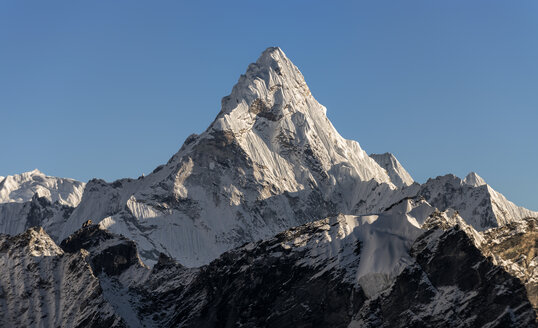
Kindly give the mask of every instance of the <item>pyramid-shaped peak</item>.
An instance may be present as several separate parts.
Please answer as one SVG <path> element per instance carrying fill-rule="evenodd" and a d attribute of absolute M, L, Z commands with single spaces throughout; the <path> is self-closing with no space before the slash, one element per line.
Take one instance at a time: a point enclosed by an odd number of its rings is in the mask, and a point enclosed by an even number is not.
<path fill-rule="evenodd" d="M 485 180 L 476 173 L 474 172 L 470 172 L 466 177 L 464 180 L 464 184 L 465 183 L 472 186 L 477 187 L 484 185 L 486 185 L 486 184 Z"/>
<path fill-rule="evenodd" d="M 309 117 L 318 117 L 325 121 L 326 109 L 314 99 L 299 69 L 290 61 L 279 47 L 270 47 L 263 52 L 255 63 L 251 63 L 248 67 L 245 74 L 241 75 L 230 95 L 223 98 L 221 111 L 212 127 L 217 130 L 231 130 L 236 132 L 249 129 L 259 117 L 272 121 L 278 121 L 295 113 L 299 112 Z"/>
<path fill-rule="evenodd" d="M 370 154 L 370 157 L 376 161 L 380 166 L 386 170 L 390 177 L 392 182 L 398 187 L 401 188 L 413 184 L 414 182 L 413 178 L 410 175 L 403 167 L 393 154 L 388 152 L 381 154 Z"/>
<path fill-rule="evenodd" d="M 291 61 L 279 47 L 269 47 L 261 54 L 255 63 L 250 64 L 245 75 L 244 76 L 250 81 L 261 79 L 265 81 L 268 86 L 271 84 L 271 80 L 280 80 L 280 82 L 290 82 L 295 81 L 306 87 L 306 84 L 302 75 L 299 70 Z"/>

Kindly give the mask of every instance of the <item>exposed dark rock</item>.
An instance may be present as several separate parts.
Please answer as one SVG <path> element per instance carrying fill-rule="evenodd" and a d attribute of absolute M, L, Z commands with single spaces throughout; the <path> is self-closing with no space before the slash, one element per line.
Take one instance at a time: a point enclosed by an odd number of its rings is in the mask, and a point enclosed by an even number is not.
<path fill-rule="evenodd" d="M 136 245 L 134 242 L 122 236 L 115 235 L 101 228 L 97 225 L 92 225 L 90 220 L 83 224 L 83 227 L 64 240 L 60 245 L 63 250 L 70 253 L 75 253 L 82 249 L 89 251 L 90 257 L 90 263 L 94 272 L 97 274 L 103 272 L 110 276 L 117 276 L 132 266 L 142 266 L 139 258 Z"/>
<path fill-rule="evenodd" d="M 416 264 L 409 267 L 400 274 L 389 291 L 370 301 L 359 312 L 355 318 L 356 323 L 365 327 L 500 327 L 537 327 L 536 316 L 529 301 L 524 287 L 520 281 L 489 261 L 474 245 L 465 232 L 457 227 L 445 231 L 433 229 L 426 232 L 414 243 L 411 253 L 416 258 Z"/>

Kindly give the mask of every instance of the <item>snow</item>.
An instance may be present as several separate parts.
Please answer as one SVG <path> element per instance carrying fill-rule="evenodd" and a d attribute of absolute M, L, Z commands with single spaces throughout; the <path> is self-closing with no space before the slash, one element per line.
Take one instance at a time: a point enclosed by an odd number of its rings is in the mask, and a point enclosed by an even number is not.
<path fill-rule="evenodd" d="M 534 212 L 524 208 L 520 207 L 509 201 L 502 195 L 486 184 L 481 183 L 482 179 L 477 175 L 472 173 L 466 177 L 466 181 L 459 178 L 451 174 L 431 179 L 421 186 L 418 194 L 424 196 L 429 203 L 442 211 L 451 208 L 458 211 L 459 215 L 470 225 L 478 231 L 482 231 L 490 228 L 504 225 L 510 222 L 517 221 L 529 216 L 538 216 L 538 212 Z"/>
<path fill-rule="evenodd" d="M 311 223 L 315 233 L 303 234 L 280 244 L 282 248 L 298 252 L 308 251 L 298 264 L 318 268 L 317 276 L 321 276 L 325 272 L 338 268 L 344 268 L 347 273 L 345 280 L 360 285 L 368 297 L 372 297 L 389 286 L 393 280 L 405 267 L 413 262 L 408 252 L 415 239 L 424 231 L 415 226 L 415 222 L 427 220 L 421 215 L 427 211 L 412 211 L 417 208 L 429 205 L 424 201 L 417 202 L 410 200 L 406 200 L 385 212 L 378 215 L 355 216 L 351 215 L 340 215 Z M 360 243 L 360 252 L 356 252 L 358 243 Z M 412 213 L 419 214 L 413 218 Z"/>
<path fill-rule="evenodd" d="M 346 140 L 339 134 L 326 116 L 326 109 L 312 95 L 301 73 L 280 48 L 268 48 L 241 76 L 229 96 L 223 98 L 221 109 L 215 120 L 203 134 L 189 136 L 180 150 L 164 165 L 159 166 L 153 173 L 138 179 L 124 179 L 109 183 L 95 179 L 85 184 L 73 180 L 49 177 L 37 170 L 4 178 L 0 185 L 0 232 L 12 234 L 20 233 L 34 222 L 28 219 L 32 209 L 29 201 L 37 194 L 58 205 L 43 209 L 52 211 L 52 216 L 39 223 L 58 242 L 78 229 L 86 220 L 90 219 L 113 232 L 134 240 L 138 244 L 143 261 L 150 265 L 156 262 L 159 252 L 167 254 L 186 266 L 195 267 L 206 264 L 231 248 L 270 237 L 284 230 L 339 213 L 360 217 L 362 227 L 371 226 L 373 238 L 382 244 L 387 229 L 379 226 L 385 221 L 394 223 L 383 214 L 386 209 L 403 199 L 424 197 L 432 206 L 418 203 L 409 208 L 401 208 L 399 215 L 407 228 L 419 229 L 436 206 L 442 211 L 452 208 L 468 223 L 479 231 L 537 213 L 516 206 L 487 185 L 475 174 L 470 174 L 464 181 L 451 175 L 430 180 L 422 186 L 417 184 L 392 154 L 368 155 L 356 141 Z M 368 256 L 377 257 L 387 255 L 375 245 Z M 366 268 L 364 272 L 387 271 L 382 262 L 380 268 Z M 61 204 L 77 208 L 66 213 L 60 208 Z M 384 277 L 370 277 L 378 282 Z"/>
<path fill-rule="evenodd" d="M 20 203 L 30 201 L 35 193 L 40 197 L 45 197 L 52 203 L 57 202 L 61 204 L 73 207 L 77 206 L 81 199 L 85 184 L 72 179 L 59 178 L 47 176 L 35 168 L 35 170 L 15 175 L 8 175 L 4 180 L 0 179 L 0 203 L 6 203 L 15 202 Z"/>
<path fill-rule="evenodd" d="M 105 275 L 101 275 L 99 279 L 103 292 L 103 296 L 112 306 L 117 314 L 123 318 L 129 328 L 145 327 L 151 327 L 150 322 L 141 322 L 137 315 L 135 307 L 136 303 L 132 304 L 135 298 L 135 296 L 129 293 L 129 289 L 116 280 Z"/>
<path fill-rule="evenodd" d="M 13 234 L 23 233 L 29 227 L 38 225 L 44 227 L 52 236 L 57 237 L 65 220 L 64 215 L 68 209 L 78 205 L 82 196 L 85 184 L 71 179 L 60 178 L 48 176 L 37 170 L 15 175 L 9 175 L 0 181 L 0 233 Z"/>
<path fill-rule="evenodd" d="M 413 179 L 410 175 L 403 167 L 393 154 L 389 153 L 382 154 L 370 154 L 370 157 L 374 159 L 378 164 L 386 170 L 391 180 L 397 187 L 402 188 L 410 185 L 414 183 Z"/>
<path fill-rule="evenodd" d="M 486 184 L 485 180 L 478 175 L 478 174 L 474 172 L 471 172 L 465 177 L 464 182 L 465 183 L 474 187 L 478 187 Z"/>
<path fill-rule="evenodd" d="M 11 327 L 18 327 L 33 326 L 40 327 L 77 326 L 95 322 L 100 319 L 110 318 L 115 325 L 119 324 L 122 319 L 115 315 L 112 307 L 102 297 L 99 282 L 91 272 L 89 265 L 85 262 L 83 253 L 68 254 L 63 252 L 41 228 L 29 229 L 26 233 L 12 237 L 0 234 L 0 284 L 2 295 L 0 299 L 0 326 Z"/>

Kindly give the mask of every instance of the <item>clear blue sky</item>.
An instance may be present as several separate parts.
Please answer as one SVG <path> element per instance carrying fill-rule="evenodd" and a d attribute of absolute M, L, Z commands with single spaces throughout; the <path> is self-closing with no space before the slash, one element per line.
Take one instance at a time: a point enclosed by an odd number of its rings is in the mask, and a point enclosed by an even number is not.
<path fill-rule="evenodd" d="M 136 177 L 167 161 L 179 148 L 189 134 L 202 132 L 212 121 L 220 109 L 220 99 L 229 93 L 241 73 L 267 46 L 280 46 L 303 73 L 315 97 L 328 108 L 328 116 L 344 137 L 357 140 L 367 152 L 393 152 L 418 182 L 450 172 L 462 177 L 475 170 L 491 185 L 518 204 L 538 211 L 538 1 L 430 1 L 154 1 L 13 1 L 0 1 L 0 175 L 19 173 L 37 168 L 50 175 L 70 177 L 85 181 L 96 176 L 110 181 L 122 177 Z"/>

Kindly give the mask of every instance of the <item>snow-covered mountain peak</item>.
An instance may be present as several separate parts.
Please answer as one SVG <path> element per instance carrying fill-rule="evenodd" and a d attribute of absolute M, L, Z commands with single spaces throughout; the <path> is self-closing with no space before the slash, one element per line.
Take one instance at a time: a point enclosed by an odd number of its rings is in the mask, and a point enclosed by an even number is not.
<path fill-rule="evenodd" d="M 463 180 L 453 174 L 449 174 L 431 179 L 421 186 L 418 195 L 422 196 L 432 205 L 441 210 L 452 208 L 458 211 L 465 221 L 478 231 L 482 231 L 491 228 L 500 226 L 513 221 L 520 220 L 529 216 L 537 216 L 537 213 L 516 205 L 508 200 L 501 194 L 486 184 L 484 180 L 475 173 L 471 173 Z"/>
<path fill-rule="evenodd" d="M 470 172 L 465 178 L 463 181 L 467 184 L 476 187 L 478 187 L 486 184 L 485 180 L 476 173 L 474 172 Z"/>
<path fill-rule="evenodd" d="M 380 166 L 386 170 L 393 184 L 400 188 L 413 184 L 415 182 L 411 176 L 400 163 L 393 154 L 387 152 L 383 154 L 370 154 L 370 157 L 374 159 Z"/>
<path fill-rule="evenodd" d="M 241 76 L 229 96 L 223 98 L 221 111 L 211 126 L 200 138 L 215 138 L 214 133 L 225 134 L 226 139 L 236 141 L 256 163 L 281 171 L 281 177 L 288 175 L 282 170 L 291 171 L 295 170 L 287 167 L 284 162 L 291 162 L 289 157 L 293 152 L 305 150 L 318 160 L 323 169 L 329 170 L 331 165 L 340 164 L 348 161 L 352 162 L 351 166 L 360 166 L 357 171 L 359 177 L 365 181 L 373 179 L 379 182 L 390 183 L 390 179 L 385 171 L 362 150 L 357 142 L 343 139 L 327 118 L 325 107 L 318 103 L 311 93 L 300 71 L 286 56 L 280 48 L 273 47 L 265 50 L 255 63 L 250 64 L 245 74 Z"/>
<path fill-rule="evenodd" d="M 60 236 L 65 238 L 90 218 L 115 233 L 122 234 L 137 242 L 142 257 L 147 264 L 154 264 L 161 252 L 173 257 L 186 266 L 195 266 L 207 263 L 231 247 L 270 236 L 280 231 L 337 213 L 357 214 L 372 213 L 383 209 L 401 198 L 387 172 L 363 151 L 357 142 L 344 139 L 336 130 L 326 116 L 324 107 L 312 96 L 300 72 L 279 48 L 268 48 L 255 63 L 250 64 L 229 95 L 223 99 L 222 108 L 214 121 L 203 134 L 190 136 L 168 163 L 157 168 L 152 174 L 136 180 L 126 179 L 109 184 L 98 181 L 90 181 L 80 205 L 72 213 Z"/>
<path fill-rule="evenodd" d="M 282 63 L 290 61 L 286 56 L 284 52 L 278 47 L 268 47 L 260 56 L 256 62 L 257 65 L 261 67 L 265 66 L 266 67 L 270 67 L 274 69 L 278 69 Z"/>
<path fill-rule="evenodd" d="M 80 201 L 85 184 L 76 180 L 65 178 L 60 178 L 48 176 L 36 169 L 22 174 L 9 175 L 0 181 L 0 203 L 13 203 L 11 202 L 21 203 L 30 201 L 34 196 L 47 198 L 52 203 L 57 202 L 62 205 L 76 207 Z"/>
<path fill-rule="evenodd" d="M 325 114 L 326 109 L 313 98 L 301 72 L 286 56 L 280 48 L 273 47 L 265 50 L 255 63 L 249 65 L 245 74 L 241 75 L 229 96 L 223 98 L 221 113 L 213 125 L 216 130 L 231 130 L 238 133 L 243 129 L 249 129 L 259 119 L 264 119 L 273 122 L 279 121 L 283 118 L 299 113 L 303 115 L 309 115 L 320 116 L 326 120 Z"/>

